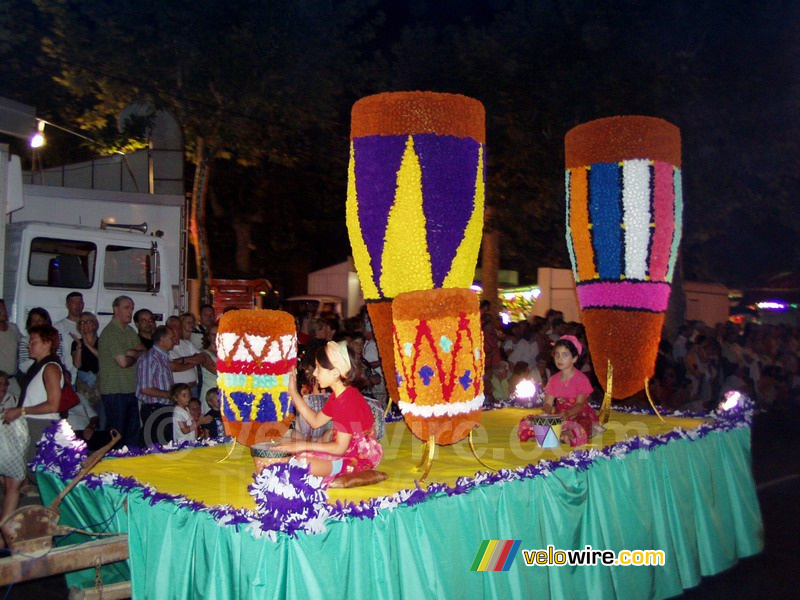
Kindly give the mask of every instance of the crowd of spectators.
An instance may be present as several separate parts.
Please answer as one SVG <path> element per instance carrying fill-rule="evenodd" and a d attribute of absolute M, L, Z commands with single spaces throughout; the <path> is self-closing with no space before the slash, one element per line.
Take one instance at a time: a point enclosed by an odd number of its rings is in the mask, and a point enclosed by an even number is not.
<path fill-rule="evenodd" d="M 744 391 L 754 399 L 758 408 L 764 410 L 798 404 L 800 400 L 800 329 L 786 325 L 769 325 L 750 323 L 742 327 L 730 322 L 709 327 L 700 322 L 693 322 L 683 325 L 674 340 L 662 340 L 659 349 L 652 392 L 659 403 L 671 409 L 701 411 L 715 408 L 725 393 L 731 390 Z"/>
<path fill-rule="evenodd" d="M 704 412 L 715 409 L 729 390 L 745 391 L 754 400 L 759 409 L 768 410 L 772 407 L 800 403 L 800 328 L 783 325 L 768 325 L 749 323 L 742 326 L 729 322 L 710 327 L 700 322 L 686 322 L 674 338 L 661 340 L 650 388 L 651 396 L 656 404 L 670 410 Z M 502 359 L 492 370 L 492 395 L 495 400 L 506 400 L 520 379 L 531 379 L 543 386 L 555 371 L 551 353 L 552 343 L 563 335 L 575 335 L 588 350 L 578 364 L 581 371 L 588 375 L 595 388 L 594 400 L 600 400 L 603 390 L 592 369 L 591 345 L 587 342 L 583 325 L 575 322 L 564 322 L 562 314 L 551 310 L 546 316 L 510 324 L 497 330 L 497 341 Z M 630 403 L 647 404 L 643 391 L 630 399 Z"/>
<path fill-rule="evenodd" d="M 317 347 L 329 341 L 346 341 L 353 350 L 360 363 L 363 379 L 358 383 L 358 387 L 367 399 L 375 401 L 376 405 L 386 406 L 388 399 L 385 375 L 382 367 L 381 358 L 366 306 L 355 316 L 343 320 L 334 310 L 333 305 L 322 306 L 318 314 L 311 313 L 298 316 L 298 338 L 300 346 L 300 363 L 303 364 L 303 356 L 313 357 Z M 301 368 L 301 383 L 307 381 Z M 308 364 L 308 369 L 313 370 L 313 364 Z M 305 385 L 310 392 L 314 387 Z"/>
<path fill-rule="evenodd" d="M 65 415 L 74 431 L 94 449 L 105 444 L 112 429 L 122 434 L 121 445 L 141 446 L 223 435 L 216 381 L 216 316 L 213 305 L 202 306 L 197 317 L 190 312 L 167 318 L 165 325 L 157 326 L 154 313 L 145 307 L 137 310 L 132 299 L 124 295 L 114 299 L 112 320 L 100 331 L 98 317 L 84 310 L 83 298 L 78 291 L 66 295 L 67 317 L 54 324 L 45 308 L 30 309 L 23 331 L 10 322 L 4 302 L 0 299 L 0 389 L 5 425 L 26 416 L 27 428 L 16 426 L 0 439 L 0 473 L 6 492 L 2 515 L 13 509 L 25 476 L 22 470 L 45 425 L 57 417 L 58 399 L 65 384 L 75 387 L 81 402 Z M 734 389 L 747 392 L 762 410 L 800 402 L 800 331 L 797 327 L 725 323 L 712 327 L 692 321 L 681 327 L 675 339 L 662 339 L 649 392 L 657 405 L 672 410 L 699 412 L 714 409 L 727 391 Z M 565 322 L 559 311 L 498 327 L 485 302 L 480 305 L 486 367 L 484 379 L 487 402 L 506 401 L 521 380 L 533 380 L 542 390 L 555 370 L 552 354 L 553 343 L 566 334 L 575 336 L 587 350 L 576 366 L 588 376 L 594 387 L 594 400 L 599 401 L 604 392 L 592 369 L 591 347 L 579 322 Z M 297 316 L 301 391 L 309 397 L 324 397 L 313 378 L 313 356 L 320 343 L 346 340 L 355 353 L 364 376 L 359 386 L 378 416 L 388 404 L 386 378 L 379 351 L 366 307 L 355 317 L 342 320 L 332 306 L 323 306 L 321 311 Z M 646 404 L 644 392 L 628 401 Z"/>
<path fill-rule="evenodd" d="M 800 403 L 800 328 L 783 325 L 721 323 L 710 328 L 701 322 L 686 322 L 674 338 L 661 339 L 653 376 L 649 383 L 651 396 L 657 405 L 671 411 L 706 412 L 715 409 L 729 390 L 745 391 L 763 411 L 775 406 Z M 498 326 L 488 313 L 488 302 L 481 305 L 486 359 L 485 390 L 488 402 L 508 400 L 520 380 L 532 380 L 542 389 L 556 369 L 551 353 L 554 342 L 564 335 L 575 335 L 586 349 L 577 366 L 591 381 L 595 390 L 592 400 L 601 401 L 605 382 L 599 382 L 593 370 L 591 350 L 582 323 L 565 321 L 561 312 L 552 309 L 544 316 Z M 316 315 L 302 315 L 297 322 L 306 324 L 300 336 L 305 345 L 313 346 L 316 340 L 348 340 L 362 359 L 366 380 L 364 394 L 385 404 L 388 397 L 380 356 L 366 309 L 350 319 L 342 320 L 331 309 Z M 627 400 L 628 404 L 647 406 L 648 401 L 644 390 Z"/>
<path fill-rule="evenodd" d="M 131 297 L 121 296 L 114 300 L 112 320 L 100 331 L 98 316 L 85 310 L 81 292 L 71 292 L 66 297 L 67 316 L 54 324 L 47 310 L 38 306 L 29 311 L 23 332 L 10 320 L 4 301 L 0 299 L 0 382 L 3 428 L 0 437 L 0 471 L 5 491 L 1 520 L 17 507 L 20 493 L 25 493 L 25 469 L 45 428 L 57 418 L 66 418 L 75 433 L 86 441 L 90 451 L 110 442 L 112 429 L 121 435 L 120 446 L 137 447 L 223 435 L 216 386 L 216 316 L 212 305 L 203 305 L 198 320 L 191 312 L 168 318 L 166 326 L 156 326 L 154 313 L 146 308 L 137 310 Z M 59 414 L 61 398 L 70 394 L 70 390 L 77 392 L 78 404 Z"/>

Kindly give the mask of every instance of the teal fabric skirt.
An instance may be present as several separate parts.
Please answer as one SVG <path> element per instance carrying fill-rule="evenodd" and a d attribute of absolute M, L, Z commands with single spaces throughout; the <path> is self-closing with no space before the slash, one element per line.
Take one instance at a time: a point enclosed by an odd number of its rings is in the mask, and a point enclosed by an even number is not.
<path fill-rule="evenodd" d="M 131 578 L 134 598 L 152 600 L 172 598 L 383 598 L 667 598 L 699 584 L 701 577 L 718 573 L 763 549 L 763 527 L 751 470 L 750 429 L 741 428 L 726 432 L 714 432 L 696 440 L 677 440 L 649 451 L 636 450 L 619 459 L 595 461 L 586 472 L 562 467 L 548 476 L 474 488 L 467 495 L 437 496 L 418 504 L 379 513 L 376 518 L 329 523 L 326 533 L 292 538 L 280 534 L 275 542 L 254 536 L 243 528 L 219 525 L 210 514 L 178 508 L 168 500 L 151 505 L 139 492 L 124 493 L 108 485 L 94 491 L 81 484 L 62 503 L 63 522 L 83 527 L 99 523 L 98 529 L 129 532 L 130 561 L 104 568 L 104 584 Z M 664 566 L 526 566 L 522 550 L 546 550 L 551 545 L 560 550 L 664 550 Z M 507 572 L 470 571 L 484 540 L 521 540 L 518 554 Z M 40 471 L 39 478 L 45 503 L 64 485 L 51 473 Z M 70 574 L 69 586 L 94 587 L 94 569 Z"/>

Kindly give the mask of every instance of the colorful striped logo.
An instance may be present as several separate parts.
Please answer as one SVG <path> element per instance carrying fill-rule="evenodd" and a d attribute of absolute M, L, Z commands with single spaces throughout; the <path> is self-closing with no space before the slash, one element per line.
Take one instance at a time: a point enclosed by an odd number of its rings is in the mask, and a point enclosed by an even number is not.
<path fill-rule="evenodd" d="M 521 540 L 483 540 L 469 571 L 508 571 L 517 555 Z"/>

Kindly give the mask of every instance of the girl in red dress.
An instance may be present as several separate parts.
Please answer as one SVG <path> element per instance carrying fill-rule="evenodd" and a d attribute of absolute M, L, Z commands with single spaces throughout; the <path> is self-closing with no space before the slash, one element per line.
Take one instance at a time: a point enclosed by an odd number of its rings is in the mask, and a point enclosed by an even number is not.
<path fill-rule="evenodd" d="M 574 366 L 583 350 L 582 346 L 575 336 L 567 335 L 560 338 L 555 344 L 553 354 L 558 373 L 550 377 L 545 388 L 544 413 L 551 413 L 555 411 L 563 415 L 561 442 L 574 446 L 586 444 L 590 438 L 604 430 L 595 412 L 587 401 L 593 390 L 590 380 Z"/>
<path fill-rule="evenodd" d="M 317 349 L 314 375 L 321 389 L 330 388 L 332 393 L 322 410 L 317 412 L 310 408 L 297 389 L 296 377 L 293 372 L 289 381 L 289 392 L 298 413 L 315 429 L 323 426 L 329 422 L 333 421 L 333 434 L 329 441 L 306 441 L 300 440 L 282 443 L 275 450 L 296 454 L 297 458 L 307 460 L 312 475 L 323 476 L 323 483 L 327 485 L 338 476 L 373 469 L 382 459 L 382 449 L 375 436 L 373 413 L 363 396 L 352 384 L 361 377 L 353 351 L 344 342 L 331 342 Z"/>

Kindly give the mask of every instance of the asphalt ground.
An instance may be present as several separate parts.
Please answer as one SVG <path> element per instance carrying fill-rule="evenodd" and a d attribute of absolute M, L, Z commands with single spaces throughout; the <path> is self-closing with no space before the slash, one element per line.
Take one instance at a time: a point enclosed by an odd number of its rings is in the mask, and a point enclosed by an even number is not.
<path fill-rule="evenodd" d="M 800 514 L 794 511 L 800 509 L 800 419 L 800 406 L 773 408 L 769 413 L 756 415 L 753 428 L 752 446 L 753 470 L 765 528 L 765 550 L 758 555 L 741 560 L 729 570 L 711 577 L 704 578 L 699 586 L 685 591 L 682 597 L 687 599 L 722 600 L 779 597 L 795 597 L 800 587 Z M 0 590 L 0 599 L 39 600 L 66 599 L 70 596 L 63 575 L 17 584 Z M 22 503 L 35 503 L 38 498 L 25 498 Z"/>

